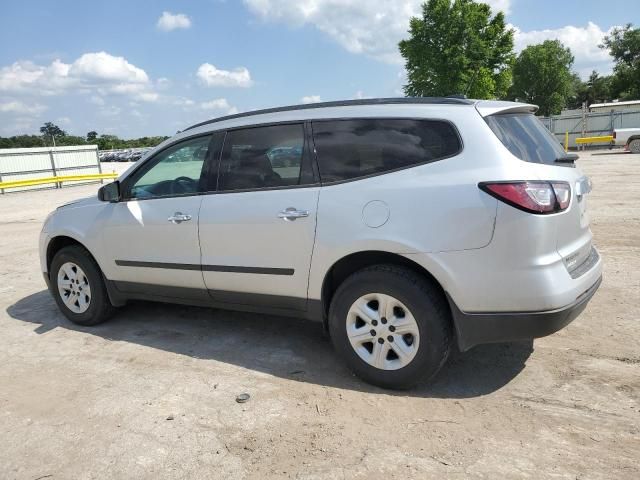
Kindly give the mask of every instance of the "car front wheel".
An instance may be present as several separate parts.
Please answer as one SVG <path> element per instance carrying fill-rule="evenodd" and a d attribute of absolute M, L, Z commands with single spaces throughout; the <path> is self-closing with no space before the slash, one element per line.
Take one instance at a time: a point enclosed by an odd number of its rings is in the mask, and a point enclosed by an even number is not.
<path fill-rule="evenodd" d="M 85 326 L 90 326 L 98 324 L 109 318 L 114 313 L 114 308 L 110 302 L 102 274 L 96 262 L 84 248 L 75 245 L 63 248 L 55 254 L 50 267 L 50 278 L 51 290 L 55 300 L 62 313 L 74 323 Z"/>
<path fill-rule="evenodd" d="M 343 282 L 334 295 L 329 311 L 329 329 L 333 343 L 337 351 L 356 375 L 368 382 L 386 388 L 409 388 L 421 380 L 431 378 L 437 373 L 448 357 L 451 341 L 450 316 L 448 306 L 440 291 L 424 277 L 409 269 L 394 265 L 377 265 L 354 273 Z"/>

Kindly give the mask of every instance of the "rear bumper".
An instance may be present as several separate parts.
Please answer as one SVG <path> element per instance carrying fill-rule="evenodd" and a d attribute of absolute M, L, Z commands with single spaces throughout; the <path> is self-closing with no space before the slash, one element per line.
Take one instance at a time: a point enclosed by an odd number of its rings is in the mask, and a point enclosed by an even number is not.
<path fill-rule="evenodd" d="M 582 312 L 601 284 L 602 277 L 599 277 L 595 283 L 572 303 L 562 308 L 547 311 L 533 312 L 468 313 L 462 312 L 451 298 L 447 295 L 454 321 L 460 350 L 465 351 L 480 344 L 505 342 L 537 338 L 549 335 L 563 328 L 576 318 Z"/>

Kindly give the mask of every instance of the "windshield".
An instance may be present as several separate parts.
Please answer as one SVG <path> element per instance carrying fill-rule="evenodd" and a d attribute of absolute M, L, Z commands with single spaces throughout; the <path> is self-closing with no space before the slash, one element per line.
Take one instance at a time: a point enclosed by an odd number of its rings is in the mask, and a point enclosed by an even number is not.
<path fill-rule="evenodd" d="M 557 160 L 567 155 L 562 146 L 535 116 L 531 114 L 499 114 L 486 117 L 485 119 L 491 129 L 510 152 L 521 160 L 534 163 L 552 164 Z"/>

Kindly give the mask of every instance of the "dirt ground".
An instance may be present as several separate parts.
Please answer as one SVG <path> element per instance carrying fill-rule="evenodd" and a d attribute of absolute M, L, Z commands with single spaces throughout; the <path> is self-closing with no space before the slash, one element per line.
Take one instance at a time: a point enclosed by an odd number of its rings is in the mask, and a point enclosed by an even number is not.
<path fill-rule="evenodd" d="M 302 479 L 493 478 L 639 479 L 640 471 L 640 155 L 602 153 L 582 156 L 578 166 L 591 176 L 595 188 L 589 198 L 593 232 L 605 264 L 604 283 L 584 313 L 565 330 L 534 342 L 478 347 L 451 360 L 434 382 L 401 394 L 372 387 L 354 378 L 336 358 L 319 325 L 294 319 L 140 302 L 125 307 L 112 321 L 98 327 L 82 328 L 70 324 L 58 311 L 43 282 L 38 264 L 37 237 L 45 216 L 53 207 L 74 198 L 96 193 L 96 185 L 0 196 L 0 479 L 33 479 L 298 478 Z M 246 392 L 252 396 L 246 404 L 236 403 L 236 395 Z"/>

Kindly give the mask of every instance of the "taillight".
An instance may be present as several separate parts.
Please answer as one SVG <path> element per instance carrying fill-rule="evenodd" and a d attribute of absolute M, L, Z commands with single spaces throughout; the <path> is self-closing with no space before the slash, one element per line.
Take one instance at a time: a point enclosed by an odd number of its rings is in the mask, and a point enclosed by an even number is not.
<path fill-rule="evenodd" d="M 529 213 L 540 214 L 547 214 L 561 212 L 569 207 L 571 196 L 570 184 L 563 182 L 529 181 L 510 181 L 508 182 L 482 182 L 478 185 L 480 189 L 500 200 L 514 207 Z"/>
<path fill-rule="evenodd" d="M 616 138 L 616 133 L 615 129 L 612 133 L 612 136 L 615 141 Z"/>

